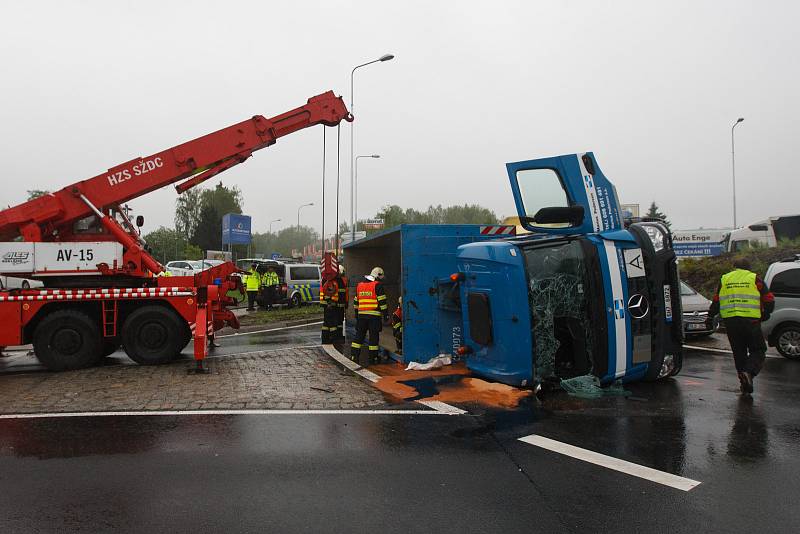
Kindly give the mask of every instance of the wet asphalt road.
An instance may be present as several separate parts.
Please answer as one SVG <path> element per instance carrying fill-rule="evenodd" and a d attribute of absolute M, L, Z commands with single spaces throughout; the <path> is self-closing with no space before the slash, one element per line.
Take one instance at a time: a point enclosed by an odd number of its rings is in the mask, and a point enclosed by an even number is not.
<path fill-rule="evenodd" d="M 308 415 L 170 416 L 0 420 L 0 532 L 122 531 L 132 532 L 542 532 L 793 532 L 800 523 L 797 496 L 800 492 L 800 415 L 800 362 L 768 358 L 752 401 L 741 400 L 729 356 L 689 351 L 681 376 L 661 383 L 630 385 L 634 397 L 586 401 L 559 394 L 509 411 L 466 406 L 471 415 Z M 702 482 L 688 493 L 531 446 L 517 438 L 536 434 Z"/>
<path fill-rule="evenodd" d="M 218 347 L 213 348 L 210 355 L 214 357 L 220 357 L 264 350 L 273 350 L 290 347 L 320 345 L 320 325 L 312 325 L 288 328 L 282 327 L 271 327 L 267 324 L 263 329 L 252 333 L 223 335 L 217 339 Z M 0 358 L 0 374 L 8 374 L 38 372 L 48 372 L 31 353 L 29 349 L 14 348 L 6 352 L 6 356 Z M 121 349 L 104 359 L 104 365 L 136 365 Z M 182 358 L 188 361 L 193 360 L 193 348 L 191 342 L 182 353 Z"/>

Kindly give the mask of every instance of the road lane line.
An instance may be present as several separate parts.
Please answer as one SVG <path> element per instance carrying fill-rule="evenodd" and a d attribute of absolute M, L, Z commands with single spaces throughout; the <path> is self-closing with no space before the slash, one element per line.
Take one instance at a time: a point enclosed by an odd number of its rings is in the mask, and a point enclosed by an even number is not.
<path fill-rule="evenodd" d="M 320 325 L 324 323 L 321 321 L 317 322 L 309 323 L 304 324 L 277 328 L 261 330 L 256 331 L 239 333 L 229 334 L 214 337 L 218 339 L 233 337 L 240 337 L 250 335 L 273 332 L 307 327 L 310 326 Z"/>
<path fill-rule="evenodd" d="M 704 351 L 727 354 L 733 354 L 733 352 L 729 350 L 723 349 L 719 349 L 708 347 L 689 345 L 684 344 L 682 348 L 686 348 L 694 350 Z M 781 358 L 783 356 L 766 353 L 764 357 L 771 358 Z"/>
<path fill-rule="evenodd" d="M 381 377 L 375 373 L 364 368 L 343 355 L 332 345 L 326 344 L 321 346 L 329 356 L 342 365 L 353 372 L 361 376 L 372 383 L 377 383 Z M 418 400 L 416 402 L 443 414 L 456 415 L 461 415 L 466 414 L 469 412 L 440 401 L 430 400 Z"/>
<path fill-rule="evenodd" d="M 629 462 L 616 458 L 533 434 L 518 439 L 535 446 L 613 470 L 634 476 L 684 491 L 689 491 L 701 483 L 700 482 Z"/>
<path fill-rule="evenodd" d="M 168 410 L 140 411 L 77 412 L 22 414 L 6 414 L 0 415 L 0 420 L 7 419 L 30 419 L 88 417 L 133 416 L 181 416 L 228 415 L 388 415 L 459 415 L 458 413 L 438 410 L 370 410 L 362 409 L 340 410 L 293 410 L 277 409 L 273 410 L 265 409 L 254 409 L 252 410 L 188 410 L 184 411 Z"/>

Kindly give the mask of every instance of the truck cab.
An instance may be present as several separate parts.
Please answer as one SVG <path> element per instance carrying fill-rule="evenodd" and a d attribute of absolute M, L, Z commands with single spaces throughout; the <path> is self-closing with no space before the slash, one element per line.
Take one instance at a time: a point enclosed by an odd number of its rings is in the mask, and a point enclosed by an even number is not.
<path fill-rule="evenodd" d="M 591 152 L 507 164 L 520 222 L 530 233 L 516 238 L 464 244 L 458 248 L 458 274 L 464 336 L 463 349 L 469 368 L 476 373 L 509 384 L 525 386 L 543 385 L 578 376 L 595 375 L 601 382 L 653 380 L 678 373 L 682 363 L 682 336 L 679 279 L 669 231 L 659 222 L 627 222 L 622 219 L 614 186 L 604 177 Z"/>

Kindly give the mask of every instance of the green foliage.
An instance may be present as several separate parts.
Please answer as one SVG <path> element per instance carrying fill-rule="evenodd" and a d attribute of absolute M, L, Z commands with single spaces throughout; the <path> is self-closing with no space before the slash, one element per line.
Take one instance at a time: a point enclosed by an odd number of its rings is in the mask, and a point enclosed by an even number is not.
<path fill-rule="evenodd" d="M 50 193 L 50 191 L 46 190 L 41 190 L 35 189 L 33 190 L 27 190 L 28 198 L 27 200 L 29 201 L 34 199 L 45 195 Z"/>
<path fill-rule="evenodd" d="M 498 224 L 498 219 L 494 212 L 477 204 L 467 204 L 444 207 L 440 204 L 436 206 L 431 205 L 424 211 L 419 211 L 412 208 L 404 209 L 396 205 L 386 205 L 374 217 L 384 220 L 384 229 L 392 228 L 401 224 Z M 341 223 L 340 228 L 340 234 L 350 230 L 348 223 Z M 368 235 L 381 230 L 367 230 Z M 359 221 L 359 229 L 362 228 L 363 221 Z"/>
<path fill-rule="evenodd" d="M 689 258 L 682 260 L 679 265 L 681 278 L 696 290 L 708 298 L 711 298 L 716 290 L 722 275 L 733 270 L 733 261 L 737 258 L 746 258 L 751 264 L 753 271 L 763 278 L 770 264 L 800 253 L 800 240 L 784 240 L 776 247 L 769 248 L 761 247 L 754 247 L 738 252 L 725 253 L 715 257 L 699 258 L 695 259 Z"/>
<path fill-rule="evenodd" d="M 665 213 L 661 212 L 655 201 L 652 201 L 650 206 L 648 210 L 645 215 L 646 217 L 655 218 L 661 219 L 666 227 L 671 230 L 671 224 Z"/>
<path fill-rule="evenodd" d="M 186 232 L 186 235 L 192 235 L 191 242 L 202 250 L 221 250 L 222 218 L 225 214 L 231 213 L 242 214 L 242 192 L 236 187 L 228 188 L 219 182 L 213 189 L 200 190 L 196 196 L 183 199 L 179 198 L 176 208 L 176 227 Z M 193 231 L 187 231 L 193 227 Z"/>
<path fill-rule="evenodd" d="M 199 260 L 204 258 L 203 251 L 200 247 L 189 243 L 188 242 L 184 248 L 183 255 L 183 259 L 190 260 Z"/>
<path fill-rule="evenodd" d="M 169 261 L 187 259 L 195 259 L 185 257 L 186 250 L 189 245 L 186 235 L 173 229 L 161 226 L 157 229 L 145 235 L 144 238 L 148 245 L 154 258 L 163 264 Z"/>
<path fill-rule="evenodd" d="M 305 226 L 292 226 L 275 233 L 254 233 L 252 240 L 252 248 L 254 252 L 263 254 L 267 257 L 273 253 L 278 253 L 285 257 L 290 257 L 292 250 L 301 250 L 306 246 L 315 242 L 319 239 L 319 235 L 312 228 Z"/>
<path fill-rule="evenodd" d="M 193 236 L 199 222 L 200 216 L 202 189 L 198 188 L 194 188 L 183 193 L 176 199 L 176 207 L 174 220 L 176 229 L 185 235 Z"/>

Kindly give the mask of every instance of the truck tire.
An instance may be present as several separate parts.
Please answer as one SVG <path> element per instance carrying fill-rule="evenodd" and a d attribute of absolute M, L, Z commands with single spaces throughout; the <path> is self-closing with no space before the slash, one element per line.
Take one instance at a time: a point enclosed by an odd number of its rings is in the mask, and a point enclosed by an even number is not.
<path fill-rule="evenodd" d="M 776 348 L 781 355 L 788 359 L 795 360 L 800 360 L 800 325 L 791 324 L 780 327 L 774 336 Z"/>
<path fill-rule="evenodd" d="M 77 310 L 63 309 L 50 313 L 39 322 L 34 333 L 33 340 L 34 352 L 41 363 L 49 369 L 54 371 L 73 370 L 89 367 L 96 364 L 102 357 L 103 342 L 99 326 L 95 320 L 85 313 Z"/>
<path fill-rule="evenodd" d="M 141 365 L 154 365 L 166 363 L 174 359 L 184 347 L 186 325 L 184 321 L 172 310 L 163 306 L 153 305 L 147 305 L 139 308 L 129 315 L 122 326 L 122 344 L 126 353 L 132 360 Z"/>

